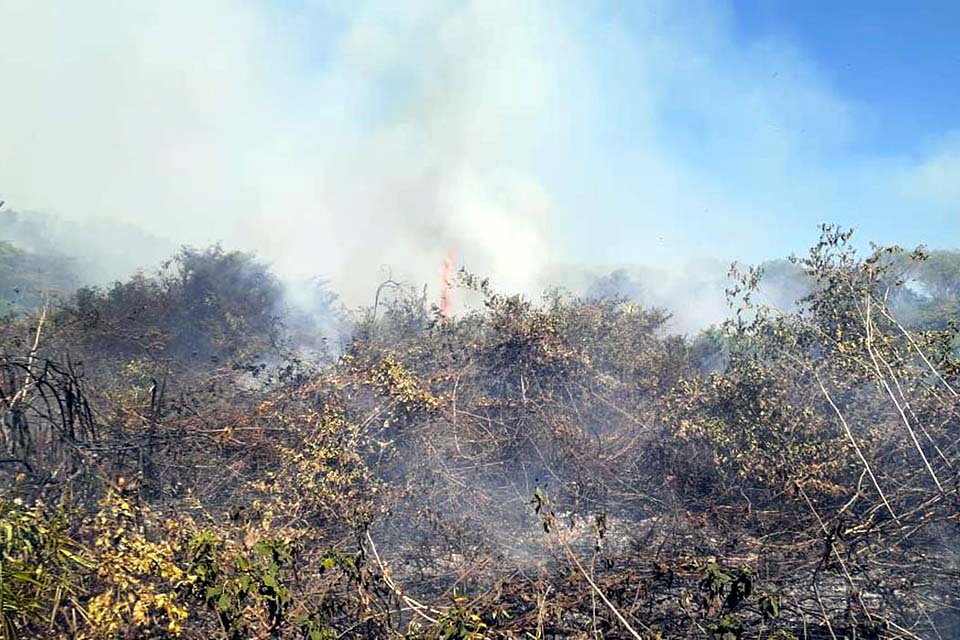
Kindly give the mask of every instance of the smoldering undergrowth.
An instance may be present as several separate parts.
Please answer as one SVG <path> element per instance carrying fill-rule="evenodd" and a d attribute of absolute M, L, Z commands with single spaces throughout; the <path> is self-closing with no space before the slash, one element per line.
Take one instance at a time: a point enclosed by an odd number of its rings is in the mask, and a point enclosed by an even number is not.
<path fill-rule="evenodd" d="M 792 263 L 805 284 L 797 304 L 784 310 L 759 304 L 760 270 L 732 270 L 730 320 L 692 339 L 669 332 L 670 313 L 611 295 L 580 297 L 554 290 L 538 301 L 499 293 L 478 277 L 460 272 L 456 286 L 480 301 L 476 308 L 448 318 L 417 289 L 390 285 L 374 307 L 346 318 L 351 334 L 323 357 L 312 357 L 317 325 L 280 314 L 283 289 L 256 257 L 218 249 L 181 252 L 159 275 L 140 275 L 107 289 L 84 288 L 59 304 L 21 312 L 4 325 L 0 358 L 2 590 L 4 637 L 441 638 L 711 637 L 730 638 L 949 637 L 956 632 L 958 372 L 952 323 L 905 319 L 905 265 L 923 265 L 927 255 L 886 246 L 861 257 L 851 248 L 849 232 L 825 226 L 820 242 Z"/>

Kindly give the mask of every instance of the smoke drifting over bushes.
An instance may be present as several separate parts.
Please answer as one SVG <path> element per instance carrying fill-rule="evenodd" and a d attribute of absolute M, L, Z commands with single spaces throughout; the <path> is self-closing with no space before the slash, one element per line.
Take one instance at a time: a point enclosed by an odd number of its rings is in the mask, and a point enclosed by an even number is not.
<path fill-rule="evenodd" d="M 0 10 L 3 23 L 19 25 L 0 42 L 5 99 L 0 111 L 2 189 L 10 206 L 49 209 L 85 222 L 96 217 L 126 221 L 172 242 L 203 246 L 212 242 L 258 251 L 286 275 L 323 274 L 354 302 L 365 301 L 386 263 L 398 278 L 434 283 L 442 257 L 452 248 L 473 268 L 490 274 L 509 289 L 529 289 L 549 253 L 547 213 L 551 203 L 540 180 L 525 169 L 531 155 L 553 129 L 538 117 L 560 99 L 555 73 L 564 58 L 557 23 L 546 10 L 529 6 L 505 28 L 499 18 L 512 4 L 449 6 L 444 3 L 408 3 L 351 9 L 304 6 L 300 15 L 276 16 L 259 4 L 212 1 L 154 5 L 13 3 Z"/>
<path fill-rule="evenodd" d="M 761 298 L 755 270 L 732 270 L 738 319 L 692 337 L 670 335 L 667 312 L 644 307 L 657 292 L 655 276 L 618 271 L 594 280 L 585 299 L 553 292 L 540 303 L 498 293 L 482 279 L 459 273 L 456 283 L 483 301 L 476 310 L 446 317 L 416 287 L 385 286 L 380 306 L 346 315 L 354 324 L 338 358 L 319 358 L 317 317 L 278 316 L 284 290 L 263 262 L 243 251 L 182 249 L 156 274 L 140 274 L 104 288 L 82 288 L 55 305 L 9 310 L 0 332 L 0 523 L 5 535 L 4 625 L 24 638 L 78 637 L 285 638 L 510 639 L 542 632 L 542 637 L 704 638 L 956 637 L 957 498 L 960 366 L 954 347 L 960 253 L 908 254 L 892 246 L 858 258 L 846 230 L 827 226 L 807 257 L 767 266 L 783 292 L 793 287 L 810 294 L 785 314 L 753 304 Z M 0 290 L 39 264 L 0 244 Z M 334 315 L 335 300 L 317 281 L 299 306 Z M 894 315 L 905 303 L 914 310 L 906 327 Z M 912 274 L 913 291 L 897 285 Z"/>
<path fill-rule="evenodd" d="M 873 225 L 887 210 L 915 210 L 943 180 L 907 181 L 929 161 L 883 157 L 844 167 L 838 158 L 856 133 L 857 108 L 834 94 L 812 65 L 789 43 L 738 41 L 729 10 L 713 3 L 684 8 L 656 1 L 628 11 L 561 3 L 431 1 L 334 3 L 207 0 L 156 3 L 44 2 L 0 2 L 0 23 L 11 26 L 0 43 L 0 197 L 19 210 L 43 209 L 87 223 L 97 219 L 134 225 L 172 245 L 223 246 L 256 251 L 282 275 L 327 277 L 350 305 L 366 303 L 387 264 L 396 278 L 428 284 L 435 297 L 438 266 L 451 250 L 469 271 L 490 276 L 501 290 L 538 293 L 562 264 L 653 263 L 678 273 L 689 260 L 712 256 L 757 262 L 803 248 L 820 218 L 855 198 L 848 224 L 861 223 L 866 237 L 912 244 L 924 241 L 909 224 L 895 237 Z M 949 172 L 950 163 L 938 162 L 936 176 Z M 712 301 L 700 315 L 716 317 Z M 113 251 L 125 267 L 133 261 Z"/>
<path fill-rule="evenodd" d="M 65 219 L 59 216 L 34 212 L 22 212 L 4 209 L 0 211 L 0 241 L 6 241 L 35 254 L 66 257 L 73 260 L 73 277 L 85 284 L 104 284 L 117 280 L 123 280 L 140 269 L 151 270 L 175 253 L 177 246 L 170 241 L 145 233 L 140 227 L 102 219 L 79 221 Z"/>

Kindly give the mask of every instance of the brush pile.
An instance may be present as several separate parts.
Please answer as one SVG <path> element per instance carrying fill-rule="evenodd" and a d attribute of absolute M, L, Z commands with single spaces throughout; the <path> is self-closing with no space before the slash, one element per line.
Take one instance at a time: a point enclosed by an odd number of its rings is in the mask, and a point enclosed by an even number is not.
<path fill-rule="evenodd" d="M 911 323 L 896 309 L 905 289 L 901 265 L 924 258 L 883 247 L 860 259 L 849 246 L 850 233 L 826 226 L 821 241 L 796 263 L 808 277 L 809 292 L 794 309 L 779 312 L 754 303 L 760 272 L 732 272 L 733 319 L 693 339 L 669 334 L 669 313 L 614 299 L 588 300 L 553 292 L 540 303 L 497 294 L 469 274 L 459 274 L 459 286 L 482 300 L 481 309 L 451 318 L 400 287 L 356 320 L 342 354 L 305 362 L 274 310 L 279 285 L 252 257 L 216 251 L 182 253 L 162 273 L 99 290 L 83 289 L 60 305 L 11 317 L 3 331 L 0 358 L 0 633 L 2 638 L 292 638 L 313 640 L 339 638 L 686 638 L 737 639 L 948 638 L 960 636 L 960 365 L 955 346 L 956 326 Z"/>

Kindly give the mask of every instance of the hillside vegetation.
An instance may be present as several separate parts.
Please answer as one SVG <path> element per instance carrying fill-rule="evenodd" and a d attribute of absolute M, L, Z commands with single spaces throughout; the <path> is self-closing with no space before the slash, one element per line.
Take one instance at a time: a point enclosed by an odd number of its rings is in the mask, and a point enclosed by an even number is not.
<path fill-rule="evenodd" d="M 68 294 L 80 284 L 73 275 L 70 260 L 59 256 L 42 256 L 24 250 L 10 243 L 0 240 L 0 316 L 15 311 L 21 312 L 39 307 L 54 298 Z"/>
<path fill-rule="evenodd" d="M 731 320 L 690 337 L 669 333 L 669 312 L 619 297 L 616 277 L 583 299 L 557 290 L 536 301 L 498 293 L 479 277 L 460 272 L 456 284 L 484 301 L 476 310 L 445 319 L 416 290 L 386 286 L 376 308 L 351 314 L 349 336 L 323 353 L 303 322 L 284 311 L 282 285 L 254 256 L 221 250 L 182 250 L 157 273 L 64 296 L 7 302 L 0 344 L 0 637 L 106 639 L 561 638 L 764 638 L 948 638 L 960 636 L 960 356 L 958 340 L 959 255 L 879 247 L 864 257 L 852 250 L 850 232 L 828 226 L 806 256 L 768 266 L 801 299 L 772 308 L 759 305 L 762 269 L 731 269 Z M 6 298 L 35 272 L 35 257 L 0 244 L 0 297 Z"/>

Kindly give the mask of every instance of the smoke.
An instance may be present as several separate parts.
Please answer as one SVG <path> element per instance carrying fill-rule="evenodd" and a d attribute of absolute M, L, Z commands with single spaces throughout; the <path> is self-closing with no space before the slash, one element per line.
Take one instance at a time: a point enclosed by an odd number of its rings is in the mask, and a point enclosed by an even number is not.
<path fill-rule="evenodd" d="M 0 0 L 0 92 L 0 196 L 14 209 L 51 211 L 84 224 L 96 219 L 135 226 L 169 245 L 223 243 L 225 247 L 256 251 L 286 278 L 325 277 L 348 304 L 368 303 L 386 265 L 394 278 L 437 287 L 436 273 L 449 247 L 457 247 L 460 264 L 505 291 L 538 292 L 560 264 L 655 263 L 679 275 L 690 258 L 763 260 L 801 249 L 814 239 L 822 215 L 847 224 L 872 224 L 892 208 L 947 183 L 955 163 L 883 157 L 849 161 L 862 113 L 832 90 L 796 47 L 775 40 L 741 41 L 726 5 L 649 2 L 621 10 L 613 7 L 501 0 L 346 2 L 231 0 L 175 0 L 159 3 Z M 145 252 L 117 243 L 109 272 L 121 271 Z M 909 244 L 918 233 L 908 220 L 894 230 Z M 74 253 L 87 252 L 89 243 L 77 241 Z M 868 228 L 867 238 L 888 241 Z M 837 208 L 853 201 L 849 216 Z"/>
<path fill-rule="evenodd" d="M 10 207 L 52 210 L 81 221 L 100 218 L 129 222 L 176 244 L 223 241 L 226 246 L 257 250 L 286 275 L 325 275 L 350 299 L 366 301 L 384 264 L 399 278 L 432 283 L 448 246 L 457 245 L 466 263 L 508 289 L 527 289 L 550 256 L 549 199 L 543 183 L 525 167 L 548 133 L 541 116 L 560 102 L 556 75 L 565 56 L 560 23 L 540 4 L 409 2 L 321 8 L 307 4 L 281 15 L 258 3 L 203 0 L 165 3 L 0 3 L 0 20 L 11 28 L 0 42 L 0 72 L 5 97 L 0 108 L 0 177 Z"/>
<path fill-rule="evenodd" d="M 605 269 L 584 269 L 571 266 L 551 277 L 570 283 L 574 290 L 588 299 L 620 299 L 632 301 L 649 308 L 661 308 L 671 313 L 668 330 L 682 334 L 693 335 L 707 327 L 718 324 L 731 317 L 732 310 L 727 291 L 732 284 L 728 276 L 730 264 L 717 260 L 688 261 L 682 268 L 670 270 L 628 265 Z M 812 291 L 814 284 L 799 266 L 785 259 L 761 263 L 762 277 L 754 294 L 754 303 L 779 311 L 797 311 L 800 300 Z"/>
<path fill-rule="evenodd" d="M 631 265 L 605 269 L 600 268 L 582 269 L 570 266 L 552 276 L 557 280 L 568 282 L 571 289 L 589 299 L 619 299 L 628 300 L 649 308 L 661 308 L 672 314 L 667 326 L 670 331 L 682 334 L 694 334 L 708 326 L 720 323 L 731 315 L 725 292 L 729 284 L 727 276 L 729 264 L 715 260 L 690 261 L 680 268 L 668 269 Z"/>
<path fill-rule="evenodd" d="M 22 212 L 0 209 L 0 240 L 10 242 L 20 248 L 41 256 L 70 258 L 72 265 L 70 276 L 80 284 L 104 284 L 124 278 L 139 270 L 150 271 L 175 253 L 178 247 L 170 241 L 145 233 L 140 227 L 115 221 L 91 219 L 82 222 L 36 212 Z"/>

